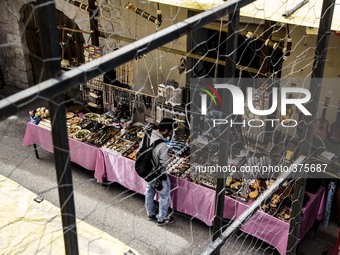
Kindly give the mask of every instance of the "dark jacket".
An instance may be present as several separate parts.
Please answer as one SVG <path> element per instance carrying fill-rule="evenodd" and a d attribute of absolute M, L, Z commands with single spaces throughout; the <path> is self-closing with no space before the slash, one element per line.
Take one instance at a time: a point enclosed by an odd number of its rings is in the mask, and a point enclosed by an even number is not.
<path fill-rule="evenodd" d="M 168 148 L 165 142 L 158 144 L 155 148 L 154 147 L 152 158 L 153 156 L 153 160 L 154 166 L 153 164 L 154 169 L 159 167 L 161 171 L 161 175 L 162 174 L 166 173 L 168 162 L 169 161 L 168 156 Z M 151 136 L 150 139 L 150 145 L 155 141 L 159 139 L 163 139 L 161 140 L 165 141 L 165 138 L 156 130 L 152 130 Z M 143 142 L 143 140 L 141 143 L 142 146 Z"/>

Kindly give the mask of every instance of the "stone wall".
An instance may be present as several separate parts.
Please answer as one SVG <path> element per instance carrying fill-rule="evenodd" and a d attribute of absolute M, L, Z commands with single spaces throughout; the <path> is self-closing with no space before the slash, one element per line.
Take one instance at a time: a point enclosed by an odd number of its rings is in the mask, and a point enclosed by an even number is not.
<path fill-rule="evenodd" d="M 0 10 L 2 14 L 2 18 L 0 20 L 0 45 L 3 47 L 0 47 L 0 63 L 6 84 L 14 86 L 20 88 L 26 88 L 28 84 L 32 82 L 32 75 L 27 75 L 32 69 L 31 65 L 25 61 L 27 53 L 22 45 L 22 41 L 26 39 L 23 37 L 19 27 L 20 15 L 20 7 L 27 1 L 21 0 L 4 0 L 0 2 Z"/>
<path fill-rule="evenodd" d="M 144 18 L 138 15 L 131 10 L 125 8 L 128 2 L 132 3 L 134 7 L 137 7 L 155 16 L 157 15 L 157 4 L 147 1 L 107 0 L 102 2 L 99 23 L 100 30 L 105 32 L 110 33 L 134 40 L 138 40 L 144 37 L 156 32 L 156 25 Z M 186 56 L 177 55 L 157 49 L 133 61 L 134 77 L 134 89 L 140 91 L 152 94 L 156 94 L 158 85 L 169 79 L 174 79 L 183 87 L 186 82 L 186 78 L 185 73 L 179 73 L 178 68 L 181 58 Z M 159 29 L 163 29 L 183 20 L 187 18 L 187 10 L 176 7 L 161 4 L 160 8 L 162 12 L 163 21 Z M 111 38 L 101 38 L 100 43 L 105 53 L 111 52 L 116 48 L 120 48 L 128 43 L 124 41 Z M 186 39 L 186 35 L 164 46 L 186 52 L 187 48 Z"/>
<path fill-rule="evenodd" d="M 0 21 L 0 56 L 0 62 L 4 75 L 6 84 L 20 88 L 26 88 L 33 85 L 33 78 L 32 67 L 27 44 L 27 39 L 25 35 L 25 26 L 22 21 L 24 5 L 28 3 L 26 0 L 4 0 L 0 2 L 0 9 L 3 13 L 3 17 Z M 182 86 L 185 85 L 185 74 L 180 74 L 176 68 L 182 56 L 176 55 L 155 49 L 154 51 L 141 58 L 133 61 L 135 88 L 147 92 L 157 91 L 157 85 L 164 82 L 168 79 L 176 79 Z M 132 11 L 125 8 L 128 1 L 124 0 L 102 0 L 100 6 L 99 29 L 105 32 L 126 37 L 135 40 L 156 32 L 156 25 L 137 15 Z M 79 8 L 62 0 L 57 0 L 55 3 L 57 8 L 76 23 L 82 31 L 90 31 L 89 15 L 86 11 Z M 162 29 L 183 20 L 187 17 L 187 11 L 176 7 L 161 5 L 163 17 Z M 127 44 L 127 42 L 110 38 L 100 38 L 100 44 L 103 48 L 104 54 L 108 53 Z M 156 16 L 157 8 L 155 3 L 147 2 L 135 2 L 134 5 Z M 186 37 L 182 37 L 166 46 L 186 51 Z M 85 41 L 91 44 L 88 34 L 83 34 Z M 88 4 L 88 0 L 81 0 L 84 4 Z"/>
<path fill-rule="evenodd" d="M 25 26 L 23 23 L 23 8 L 27 1 L 25 0 L 2 0 L 0 3 L 0 10 L 2 14 L 0 21 L 0 62 L 6 85 L 13 86 L 19 88 L 26 88 L 33 85 L 33 77 L 32 68 L 27 45 L 27 39 L 25 35 Z M 90 31 L 88 19 L 89 16 L 87 12 L 76 7 L 62 0 L 56 0 L 56 8 L 63 12 L 77 23 L 80 29 Z M 88 36 L 84 34 L 85 41 L 88 37 Z"/>

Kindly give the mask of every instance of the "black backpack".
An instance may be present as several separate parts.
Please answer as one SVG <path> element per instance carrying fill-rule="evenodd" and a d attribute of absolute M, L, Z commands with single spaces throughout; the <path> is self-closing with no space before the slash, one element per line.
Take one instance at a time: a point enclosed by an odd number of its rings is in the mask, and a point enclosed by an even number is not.
<path fill-rule="evenodd" d="M 135 169 L 138 175 L 142 178 L 148 182 L 150 182 L 156 179 L 160 176 L 159 168 L 153 164 L 153 160 L 152 156 L 153 150 L 157 145 L 165 141 L 161 140 L 163 139 L 159 139 L 155 141 L 150 145 L 150 140 L 151 132 L 147 132 L 144 137 L 142 146 L 138 152 L 136 158 L 135 165 Z"/>

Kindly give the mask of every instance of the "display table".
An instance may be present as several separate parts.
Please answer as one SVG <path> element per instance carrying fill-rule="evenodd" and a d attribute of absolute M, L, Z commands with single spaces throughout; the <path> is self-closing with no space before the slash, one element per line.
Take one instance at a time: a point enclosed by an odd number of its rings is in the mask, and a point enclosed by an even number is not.
<path fill-rule="evenodd" d="M 214 201 L 215 191 L 185 180 L 170 175 L 170 180 L 172 185 L 171 194 L 171 207 L 176 210 L 185 213 L 201 220 L 208 225 L 211 226 L 213 221 L 214 209 Z M 104 178 L 108 181 L 112 182 L 116 182 L 131 190 L 144 195 L 145 194 L 146 182 L 138 176 L 134 169 L 134 165 L 135 161 L 131 160 L 104 148 L 100 148 L 101 153 L 98 154 L 99 159 L 97 161 L 95 177 L 100 184 Z"/>
<path fill-rule="evenodd" d="M 111 150 L 94 146 L 86 143 L 80 142 L 70 138 L 69 140 L 71 160 L 87 169 L 95 171 L 94 175 L 98 183 L 102 183 L 104 179 L 111 182 L 116 182 L 130 190 L 134 191 L 141 194 L 145 193 L 146 182 L 135 173 L 134 166 L 134 161 L 120 155 Z M 178 211 L 194 217 L 202 221 L 209 226 L 213 226 L 215 202 L 215 190 L 191 182 L 185 179 L 170 176 L 171 184 L 171 207 Z M 249 220 L 245 222 L 241 229 L 242 231 L 268 243 L 275 247 L 281 254 L 285 254 L 287 245 L 289 229 L 289 223 L 280 220 L 270 215 L 258 210 Z M 316 219 L 320 220 L 323 214 L 325 198 L 324 188 L 320 188 L 316 194 L 307 193 L 310 199 L 302 210 L 303 214 L 299 237 L 301 240 L 314 223 Z M 40 127 L 28 122 L 23 144 L 27 146 L 33 144 L 37 144 L 48 151 L 53 152 L 53 148 L 50 129 Z M 225 195 L 224 218 L 229 219 L 235 219 L 245 211 L 249 205 L 236 200 Z"/>
<path fill-rule="evenodd" d="M 99 151 L 99 148 L 93 145 L 81 142 L 71 138 L 69 138 L 70 157 L 72 162 L 74 162 L 78 164 L 86 169 L 93 171 L 95 170 L 97 155 Z M 23 141 L 24 146 L 34 145 L 35 144 L 40 146 L 45 150 L 53 153 L 54 150 L 52 140 L 51 130 L 45 127 L 40 125 L 36 125 L 32 123 L 27 123 L 27 127 L 25 133 Z"/>
<path fill-rule="evenodd" d="M 215 190 L 191 182 L 185 179 L 181 179 L 170 175 L 171 185 L 171 207 L 178 211 L 192 216 L 202 221 L 209 226 L 213 225 L 215 201 Z M 98 153 L 98 158 L 95 173 L 95 177 L 100 184 L 105 177 L 107 181 L 116 182 L 129 189 L 142 194 L 145 192 L 146 182 L 137 175 L 134 169 L 134 161 L 124 157 L 110 150 L 100 148 L 101 153 Z M 281 254 L 285 254 L 288 240 L 289 227 L 289 223 L 282 221 L 277 218 L 258 210 L 242 227 L 241 230 L 246 233 L 256 237 L 275 247 Z M 321 220 L 323 214 L 325 198 L 324 192 L 324 188 L 320 188 L 316 194 L 308 193 L 309 199 L 302 211 L 302 221 L 300 229 L 300 238 L 301 240 L 314 223 L 316 219 Z M 224 218 L 229 219 L 235 219 L 243 213 L 249 205 L 234 199 L 225 195 Z"/>
<path fill-rule="evenodd" d="M 289 228 L 289 222 L 285 222 L 278 219 L 261 211 L 257 211 L 243 226 L 241 229 L 244 232 L 252 235 L 274 246 L 281 254 L 285 254 L 288 240 Z M 310 199 L 302 209 L 302 220 L 300 228 L 299 239 L 300 240 L 304 237 L 307 232 L 313 225 L 316 220 L 321 220 L 323 216 L 325 200 L 325 194 L 323 186 L 314 194 L 306 192 Z M 238 213 L 240 214 L 246 209 L 247 205 L 240 203 Z"/>

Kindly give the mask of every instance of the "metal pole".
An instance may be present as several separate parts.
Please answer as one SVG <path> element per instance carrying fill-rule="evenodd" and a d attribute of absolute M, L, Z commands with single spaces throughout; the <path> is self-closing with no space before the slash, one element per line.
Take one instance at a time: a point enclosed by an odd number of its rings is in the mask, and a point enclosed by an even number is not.
<path fill-rule="evenodd" d="M 236 72 L 237 55 L 238 37 L 238 31 L 240 16 L 240 12 L 239 10 L 235 10 L 233 14 L 229 14 L 229 19 L 227 36 L 228 36 L 227 40 L 226 53 L 228 57 L 226 58 L 225 71 L 225 76 L 227 79 L 231 78 L 235 78 Z"/>
<path fill-rule="evenodd" d="M 91 41 L 92 45 L 99 46 L 99 40 L 98 21 L 98 12 L 99 10 L 97 6 L 96 5 L 96 0 L 89 0 L 88 3 L 89 3 L 89 7 L 92 11 L 89 12 L 90 22 L 90 27 L 93 32 L 91 35 Z"/>
<path fill-rule="evenodd" d="M 236 66 L 238 36 L 237 32 L 239 23 L 239 9 L 232 14 L 229 15 L 228 31 L 227 36 L 228 36 L 226 54 L 227 55 L 225 68 L 224 72 L 225 78 L 230 79 L 235 78 Z M 220 237 L 223 230 L 224 198 L 225 200 L 225 189 L 226 173 L 222 171 L 217 173 L 217 184 L 216 188 L 215 209 L 215 215 L 213 229 L 213 241 Z M 228 166 L 228 159 L 230 152 L 230 128 L 228 125 L 224 125 L 225 127 L 220 137 L 219 150 L 219 155 L 218 162 L 219 166 Z M 225 102 L 222 106 L 222 110 L 223 118 L 230 118 L 232 111 L 232 99 L 230 94 L 226 90 L 222 90 L 222 101 Z M 219 254 L 219 250 L 215 250 L 215 254 Z"/>
<path fill-rule="evenodd" d="M 33 144 L 33 146 L 35 153 L 37 159 L 39 159 L 39 155 L 38 151 L 37 146 L 36 144 Z"/>
<path fill-rule="evenodd" d="M 305 155 L 309 158 L 312 153 L 312 145 L 314 140 L 313 131 L 314 124 L 318 108 L 318 104 L 320 97 L 320 93 L 326 58 L 333 15 L 335 4 L 335 0 L 324 0 L 321 15 L 318 33 L 317 42 L 313 64 L 312 71 L 310 89 L 312 100 L 307 105 L 312 115 L 307 122 L 307 127 L 302 137 L 306 137 L 302 148 L 307 148 Z M 297 245 L 299 238 L 299 234 L 303 201 L 305 191 L 306 179 L 306 174 L 302 173 L 298 178 L 295 185 L 293 199 L 289 234 L 287 248 L 287 255 L 292 255 L 296 254 Z"/>
<path fill-rule="evenodd" d="M 92 9 L 87 5 L 81 3 L 77 1 L 69 0 L 64 0 L 71 4 L 75 5 L 75 6 L 79 7 L 79 8 L 89 12 L 93 12 L 93 9 Z"/>
<path fill-rule="evenodd" d="M 259 208 L 262 203 L 274 193 L 277 189 L 291 174 L 291 166 L 288 171 L 281 174 L 280 175 L 273 184 L 258 197 L 240 216 L 223 232 L 221 236 L 208 246 L 205 251 L 200 254 L 203 255 L 209 255 L 214 253 L 215 251 L 220 249 L 229 237 L 232 234 L 241 227 L 242 223 L 247 219 Z M 305 156 L 301 156 L 290 166 L 300 164 L 305 160 Z"/>
<path fill-rule="evenodd" d="M 5 81 L 1 67 L 0 65 L 0 89 L 4 88 L 6 84 L 5 85 Z"/>
<path fill-rule="evenodd" d="M 66 121 L 64 99 L 63 94 L 57 96 L 49 99 L 49 109 L 51 118 L 52 130 L 52 136 L 54 148 L 55 163 L 57 176 L 59 196 L 64 237 L 65 251 L 67 255 L 78 255 L 78 246 L 76 226 L 76 219 L 74 202 L 72 178 L 68 140 L 66 126 Z M 38 0 L 37 8 L 40 36 L 42 57 L 44 61 L 43 64 L 44 79 L 56 78 L 61 75 L 60 62 L 60 54 L 58 44 L 56 17 L 56 11 L 54 1 L 46 0 Z"/>
<path fill-rule="evenodd" d="M 210 62 L 211 63 L 225 66 L 226 64 L 224 60 L 218 60 L 215 58 L 209 57 L 203 56 L 205 55 L 196 54 L 185 51 L 180 50 L 173 48 L 162 46 L 160 46 L 159 49 L 168 53 L 172 53 L 190 58 L 196 59 L 202 61 Z M 102 31 L 99 31 L 99 36 L 105 38 L 112 38 L 123 41 L 127 42 L 132 43 L 136 41 L 137 40 L 133 39 L 119 35 L 107 33 Z M 250 66 L 245 66 L 238 64 L 236 66 L 237 69 L 244 71 L 269 77 L 271 76 L 271 72 L 261 73 L 259 69 L 248 67 Z M 190 40 L 189 38 L 188 36 L 188 40 Z M 188 70 L 190 69 L 188 66 Z"/>

